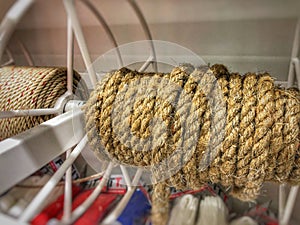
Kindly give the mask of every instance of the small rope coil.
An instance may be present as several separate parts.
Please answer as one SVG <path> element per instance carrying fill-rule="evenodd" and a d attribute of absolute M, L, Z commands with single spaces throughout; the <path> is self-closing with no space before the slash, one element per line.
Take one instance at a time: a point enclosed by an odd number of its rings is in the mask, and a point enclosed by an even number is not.
<path fill-rule="evenodd" d="M 53 108 L 58 98 L 64 94 L 67 90 L 66 84 L 67 82 L 67 72 L 66 68 L 44 67 L 30 67 L 9 66 L 0 68 L 0 111 L 36 109 L 43 108 Z M 0 119 L 0 140 L 1 140 L 20 133 L 37 125 L 53 117 L 55 115 L 47 115 L 43 116 L 30 116 L 11 118 Z M 73 90 L 83 100 L 87 99 L 88 95 L 86 84 L 81 79 L 78 73 L 74 72 Z"/>
<path fill-rule="evenodd" d="M 233 196 L 246 201 L 255 199 L 259 194 L 263 182 L 270 181 L 282 183 L 299 184 L 300 180 L 299 134 L 300 116 L 300 94 L 298 89 L 285 89 L 275 86 L 273 78 L 267 73 L 256 74 L 248 73 L 243 76 L 237 73 L 229 73 L 225 66 L 216 64 L 211 67 L 194 68 L 189 65 L 183 65 L 175 68 L 169 73 L 141 73 L 124 68 L 108 74 L 106 78 L 100 82 L 92 93 L 85 107 L 86 128 L 91 147 L 100 160 L 111 160 L 131 166 L 139 166 L 150 167 L 162 163 L 175 152 L 176 147 L 191 149 L 195 145 L 195 149 L 187 160 L 180 154 L 173 156 L 173 163 L 165 162 L 169 174 L 174 168 L 173 164 L 180 165 L 178 169 L 168 177 L 154 185 L 152 216 L 153 224 L 166 224 L 168 219 L 170 186 L 184 190 L 189 188 L 196 189 L 208 182 L 219 183 L 226 187 L 230 187 Z M 200 123 L 195 127 L 189 127 L 189 132 L 183 143 L 184 124 L 193 119 L 193 114 L 198 116 Z M 149 90 L 141 99 L 137 90 L 128 88 L 132 84 L 139 85 L 143 82 L 142 78 L 148 81 L 141 87 Z M 154 181 L 163 176 L 166 172 L 152 167 Z M 156 118 L 160 118 L 162 125 L 155 129 L 151 128 L 151 122 Z M 124 119 L 114 108 L 119 105 L 124 105 L 122 113 L 128 116 Z M 174 84 L 185 91 L 168 91 L 168 87 Z M 137 101 L 132 105 L 125 101 L 126 96 Z M 169 94 L 163 98 L 159 95 L 162 88 Z M 128 126 L 131 128 L 118 133 L 116 129 Z M 169 86 L 164 82 L 158 83 L 157 79 L 164 79 L 168 81 Z M 218 88 L 222 93 L 222 98 L 217 98 Z M 194 73 L 200 76 L 199 81 L 195 80 Z M 137 138 L 148 141 L 138 143 Z M 202 162 L 209 164 L 206 168 L 202 166 Z M 184 96 L 183 92 L 187 93 L 191 98 Z M 171 104 L 165 98 L 173 99 Z M 213 96 L 213 101 L 208 99 Z M 212 105 L 216 106 L 213 111 Z"/>

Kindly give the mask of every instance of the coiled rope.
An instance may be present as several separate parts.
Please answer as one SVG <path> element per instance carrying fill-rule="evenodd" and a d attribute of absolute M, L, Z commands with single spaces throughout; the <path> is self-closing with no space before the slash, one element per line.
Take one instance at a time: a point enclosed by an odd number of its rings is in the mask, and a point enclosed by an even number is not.
<path fill-rule="evenodd" d="M 67 90 L 66 84 L 67 82 L 67 72 L 66 68 L 38 67 L 24 67 L 11 66 L 0 68 L 0 111 L 15 110 L 21 110 L 45 108 L 53 108 L 58 98 L 64 94 Z M 22 132 L 35 126 L 53 117 L 55 115 L 47 115 L 43 116 L 31 116 L 11 118 L 0 119 L 0 140 L 4 139 Z M 86 85 L 81 79 L 78 73 L 74 72 L 73 90 L 80 99 L 87 99 L 88 94 Z"/>
<path fill-rule="evenodd" d="M 152 214 L 153 224 L 166 224 L 169 212 L 169 204 L 170 186 L 180 189 L 199 188 L 205 183 L 210 182 L 219 183 L 227 187 L 231 187 L 231 194 L 242 200 L 253 200 L 259 195 L 260 189 L 264 181 L 271 181 L 283 183 L 300 184 L 300 153 L 299 149 L 300 99 L 299 90 L 276 87 L 273 78 L 267 73 L 256 74 L 248 73 L 243 76 L 237 73 L 229 73 L 226 67 L 222 65 L 215 65 L 211 67 L 195 68 L 185 65 L 174 68 L 171 73 L 141 73 L 124 68 L 113 72 L 100 82 L 90 96 L 85 108 L 86 128 L 90 143 L 98 158 L 102 160 L 112 160 L 128 165 L 150 167 L 162 163 L 175 152 L 176 147 L 193 147 L 190 143 L 196 143 L 195 150 L 188 157 L 188 161 L 183 154 L 175 155 L 173 165 L 166 161 L 166 167 L 169 172 L 173 170 L 175 164 L 180 166 L 177 170 L 164 180 L 159 180 L 166 172 L 153 167 L 153 179 L 159 181 L 154 187 L 152 198 L 153 203 Z M 196 128 L 191 126 L 185 141 L 181 143 L 182 134 L 186 132 L 183 124 L 196 114 L 200 121 Z M 169 86 L 163 82 L 159 83 L 156 78 L 168 80 L 170 85 L 175 84 L 191 97 L 192 106 L 188 106 L 190 100 L 184 97 L 181 91 L 167 91 Z M 139 98 L 137 89 L 128 88 L 131 84 L 138 85 L 142 82 L 142 78 L 149 78 L 140 89 L 150 89 L 147 96 Z M 172 104 L 158 94 L 160 89 L 166 89 L 167 97 L 174 96 Z M 151 128 L 151 121 L 158 117 L 162 119 L 161 125 L 155 129 Z M 123 104 L 126 118 L 121 117 L 116 107 Z M 215 98 L 218 88 L 222 91 L 223 98 Z M 128 104 L 126 98 L 136 99 L 133 105 Z M 199 74 L 200 81 L 195 80 L 193 74 Z M 120 129 L 129 125 L 130 130 Z M 208 163 L 207 167 L 202 166 L 203 161 Z M 149 141 L 139 142 L 137 138 Z M 214 110 L 211 109 L 212 105 L 216 106 Z M 174 109 L 184 113 L 179 114 Z M 213 97 L 213 101 L 208 100 Z M 101 148 L 101 143 L 105 148 Z"/>

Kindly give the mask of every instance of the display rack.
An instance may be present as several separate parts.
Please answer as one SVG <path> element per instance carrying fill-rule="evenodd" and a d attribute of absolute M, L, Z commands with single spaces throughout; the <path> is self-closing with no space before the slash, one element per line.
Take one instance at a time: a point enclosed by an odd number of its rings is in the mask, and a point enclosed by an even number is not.
<path fill-rule="evenodd" d="M 67 69 L 68 73 L 67 92 L 58 102 L 56 107 L 52 109 L 20 110 L 16 110 L 0 112 L 0 118 L 30 115 L 38 115 L 59 114 L 58 116 L 43 123 L 35 128 L 26 131 L 16 136 L 3 140 L 0 144 L 0 194 L 12 187 L 25 178 L 62 153 L 66 152 L 66 160 L 49 181 L 41 190 L 23 213 L 19 219 L 14 219 L 9 217 L 4 214 L 0 214 L 0 224 L 27 224 L 33 217 L 38 212 L 42 209 L 43 202 L 66 172 L 66 179 L 65 186 L 66 194 L 65 203 L 63 223 L 70 224 L 77 220 L 93 202 L 101 192 L 102 188 L 109 178 L 114 165 L 110 162 L 104 172 L 103 178 L 93 192 L 80 207 L 71 213 L 71 172 L 70 168 L 88 142 L 87 137 L 84 133 L 83 113 L 80 109 L 82 102 L 69 101 L 72 91 L 74 47 L 73 33 L 78 44 L 90 80 L 94 89 L 97 82 L 97 78 L 78 17 L 75 5 L 73 0 L 63 0 L 68 17 L 67 34 L 68 32 L 67 53 Z M 5 51 L 8 42 L 19 21 L 29 8 L 35 2 L 32 0 L 18 0 L 8 12 L 2 22 L 0 28 L 0 60 Z M 132 181 L 125 166 L 119 165 L 128 187 L 127 192 L 115 209 L 106 218 L 103 223 L 110 224 L 118 217 L 125 207 L 132 195 L 137 185 L 142 174 L 142 170 L 138 169 Z M 280 185 L 278 197 L 279 197 L 279 213 L 280 225 L 287 225 L 290 219 L 293 208 L 298 191 L 299 186 L 292 187 L 288 197 L 285 185 Z M 299 42 L 300 24 L 299 19 L 296 28 L 290 63 L 287 83 L 289 87 L 293 85 L 297 79 L 298 88 L 300 88 Z M 113 45 L 117 49 L 118 45 L 109 27 L 104 18 L 100 13 L 89 1 L 81 0 L 94 14 L 105 30 Z M 152 40 L 151 32 L 143 15 L 137 4 L 134 0 L 128 0 L 128 2 L 138 17 L 147 39 Z M 157 71 L 156 56 L 154 46 L 150 40 L 150 50 L 149 57 L 138 71 L 144 71 L 152 63 L 154 71 Z M 117 58 L 120 68 L 123 64 L 121 53 L 117 52 Z M 23 162 L 12 169 L 11 167 L 17 161 Z M 7 168 L 10 168 L 10 172 L 15 176 L 7 176 Z M 67 111 L 62 109 L 68 104 L 71 105 Z M 27 54 L 30 63 L 30 58 L 24 49 L 24 54 Z M 44 150 L 42 155 L 40 151 L 42 147 Z M 13 62 L 11 56 L 9 63 Z M 39 140 L 38 144 L 35 140 Z M 8 50 L 8 55 L 11 55 Z"/>

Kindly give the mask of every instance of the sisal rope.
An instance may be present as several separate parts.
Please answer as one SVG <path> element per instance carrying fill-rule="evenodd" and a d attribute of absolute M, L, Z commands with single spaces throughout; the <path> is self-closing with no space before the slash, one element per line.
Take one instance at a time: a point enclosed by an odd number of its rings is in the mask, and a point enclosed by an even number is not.
<path fill-rule="evenodd" d="M 67 90 L 66 86 L 67 80 L 67 72 L 66 68 L 38 67 L 22 67 L 11 66 L 0 68 L 0 111 L 33 109 L 44 108 L 53 108 L 58 98 L 64 94 Z M 13 136 L 33 127 L 53 117 L 55 115 L 46 115 L 44 116 L 31 116 L 11 118 L 0 119 L 0 140 Z M 82 82 L 78 73 L 74 72 L 73 90 L 74 90 L 80 99 L 87 99 L 87 88 L 84 82 Z"/>
<path fill-rule="evenodd" d="M 226 67 L 222 65 L 215 65 L 211 67 L 194 68 L 188 65 L 173 68 L 172 73 L 141 73 L 124 68 L 113 72 L 100 82 L 92 93 L 85 107 L 86 128 L 90 143 L 99 159 L 116 161 L 131 166 L 142 166 L 151 168 L 153 173 L 153 180 L 159 182 L 154 186 L 152 216 L 153 224 L 167 224 L 169 208 L 168 200 L 170 192 L 169 187 L 173 186 L 178 189 L 199 188 L 205 183 L 210 182 L 220 183 L 226 187 L 231 187 L 231 195 L 246 201 L 255 199 L 259 195 L 260 189 L 264 181 L 284 182 L 292 184 L 300 184 L 299 130 L 300 118 L 300 95 L 298 89 L 284 89 L 274 86 L 273 78 L 267 73 L 258 74 L 248 73 L 242 76 L 237 73 L 229 73 Z M 172 99 L 172 104 L 159 96 L 161 89 L 168 90 L 169 86 L 156 81 L 164 78 L 169 81 L 169 85 L 174 84 L 183 89 L 191 98 L 187 98 L 179 91 L 168 91 L 168 99 Z M 196 144 L 195 150 L 187 160 L 180 154 L 175 154 L 173 162 L 163 162 L 166 158 L 170 157 L 177 147 L 184 149 L 191 149 Z M 143 87 L 150 90 L 147 95 L 140 99 L 137 90 L 127 88 L 133 83 L 138 86 L 143 78 L 149 78 L 147 82 Z M 190 135 L 181 140 L 185 123 L 195 115 L 200 119 L 197 127 L 190 126 Z M 125 104 L 123 113 L 129 116 L 125 119 L 114 115 L 115 106 Z M 151 130 L 151 121 L 158 117 L 162 119 L 161 126 Z M 119 127 L 125 127 L 129 124 L 130 129 L 118 134 L 115 129 Z M 158 163 L 166 163 L 167 172 L 155 167 Z M 125 100 L 126 96 L 136 100 L 133 105 L 128 104 Z M 142 145 L 136 139 L 150 139 Z M 222 98 L 216 97 L 218 89 L 223 93 Z M 210 165 L 206 168 L 200 163 L 204 161 Z M 195 74 L 199 75 L 201 80 L 195 81 Z M 175 171 L 170 178 L 165 176 Z M 174 170 L 176 165 L 180 166 L 179 170 Z M 106 149 L 100 148 L 100 144 L 104 145 Z M 209 101 L 210 96 L 214 96 L 213 100 Z M 216 106 L 213 111 L 212 105 Z"/>

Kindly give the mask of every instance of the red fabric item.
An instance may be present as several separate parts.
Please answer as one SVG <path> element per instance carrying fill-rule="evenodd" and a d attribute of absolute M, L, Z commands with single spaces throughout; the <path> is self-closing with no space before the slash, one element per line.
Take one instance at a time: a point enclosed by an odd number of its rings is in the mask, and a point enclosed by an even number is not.
<path fill-rule="evenodd" d="M 92 193 L 93 189 L 88 189 L 90 190 L 86 190 L 82 192 L 77 195 L 72 203 L 72 211 L 85 201 L 86 198 Z M 61 212 L 55 217 L 60 220 L 61 220 L 63 215 L 63 211 L 59 211 Z"/>
<path fill-rule="evenodd" d="M 115 194 L 101 193 L 91 206 L 88 209 L 74 224 L 79 225 L 84 225 L 88 224 L 89 225 L 96 224 L 105 216 L 108 211 L 113 205 L 113 204 L 119 195 Z M 95 189 L 90 189 L 82 192 L 75 198 L 72 204 L 72 211 L 73 211 L 87 199 L 94 190 Z M 55 217 L 60 221 L 63 215 L 63 212 L 62 211 Z"/>
<path fill-rule="evenodd" d="M 114 205 L 117 199 L 118 195 L 114 194 L 100 194 L 96 200 L 94 202 L 88 209 L 74 224 L 75 225 L 98 225 L 99 223 Z"/>
<path fill-rule="evenodd" d="M 64 194 L 60 196 L 55 201 L 42 210 L 42 212 L 37 215 L 31 222 L 32 225 L 46 225 L 49 220 L 54 217 L 56 217 L 58 213 L 59 213 L 63 210 L 64 200 Z M 72 198 L 73 198 L 80 192 L 80 188 L 79 187 L 74 185 L 72 188 Z"/>

